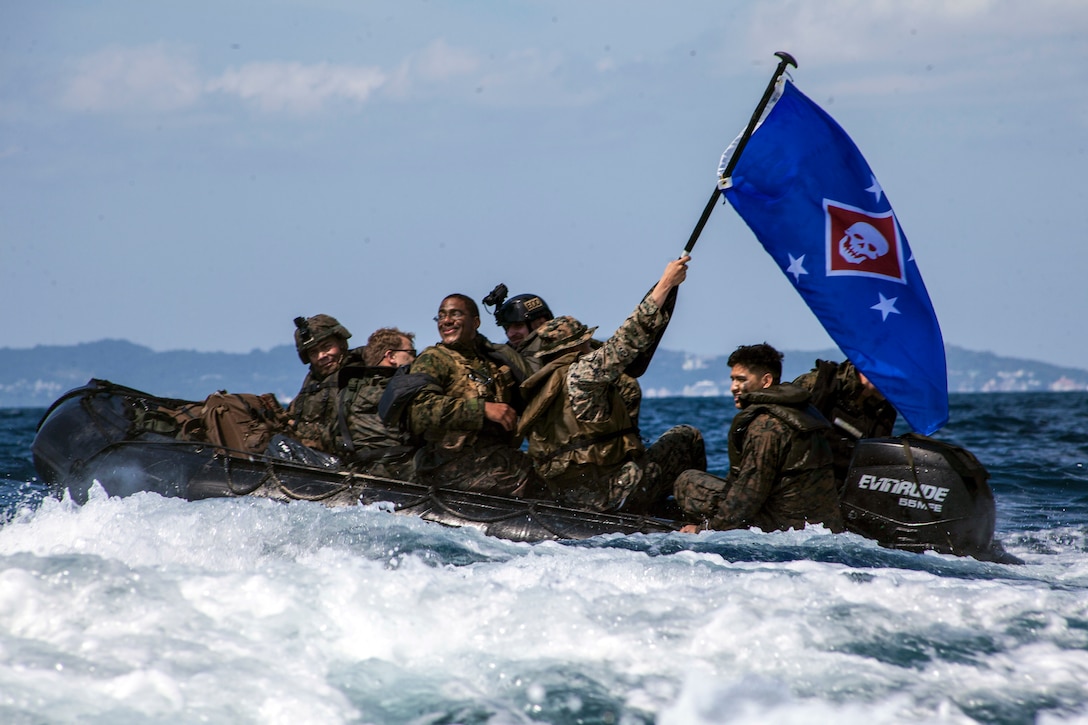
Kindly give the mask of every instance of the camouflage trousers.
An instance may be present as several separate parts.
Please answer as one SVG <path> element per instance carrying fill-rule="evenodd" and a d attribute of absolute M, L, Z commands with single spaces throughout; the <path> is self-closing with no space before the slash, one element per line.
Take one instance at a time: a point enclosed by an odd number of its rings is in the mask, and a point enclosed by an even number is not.
<path fill-rule="evenodd" d="M 728 480 L 702 471 L 692 471 L 681 474 L 676 481 L 674 493 L 677 501 L 687 520 L 698 522 L 707 521 L 716 514 L 719 505 L 730 485 Z"/>
<path fill-rule="evenodd" d="M 554 495 L 562 504 L 593 510 L 652 515 L 668 515 L 668 499 L 673 493 L 674 480 L 684 471 L 690 469 L 705 470 L 707 465 L 704 440 L 698 429 L 687 425 L 679 425 L 668 430 L 638 458 L 616 467 L 583 466 L 571 467 L 561 477 L 548 481 Z"/>
<path fill-rule="evenodd" d="M 465 448 L 455 457 L 427 470 L 417 470 L 416 477 L 420 483 L 465 491 L 520 498 L 546 498 L 546 486 L 533 467 L 531 459 L 522 451 L 503 444 L 480 444 Z"/>

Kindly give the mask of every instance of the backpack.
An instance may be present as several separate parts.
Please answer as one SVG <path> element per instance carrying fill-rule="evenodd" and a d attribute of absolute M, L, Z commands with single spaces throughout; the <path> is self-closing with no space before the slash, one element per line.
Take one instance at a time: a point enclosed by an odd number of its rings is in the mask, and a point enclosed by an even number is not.
<path fill-rule="evenodd" d="M 271 392 L 259 395 L 245 393 L 235 394 L 219 391 L 209 396 L 202 402 L 189 405 L 178 410 L 174 416 L 181 424 L 177 439 L 209 442 L 218 448 L 249 453 L 263 453 L 274 435 L 287 432 L 287 413 Z"/>

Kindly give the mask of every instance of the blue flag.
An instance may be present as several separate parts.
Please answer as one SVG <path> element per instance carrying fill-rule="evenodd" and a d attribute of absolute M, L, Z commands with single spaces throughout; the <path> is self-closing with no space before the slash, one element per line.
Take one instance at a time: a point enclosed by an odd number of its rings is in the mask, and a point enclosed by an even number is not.
<path fill-rule="evenodd" d="M 786 275 L 844 354 L 868 377 L 915 431 L 929 435 L 948 421 L 947 371 L 943 340 L 937 318 L 905 236 L 879 183 L 853 141 L 829 115 L 784 79 L 779 96 L 743 149 L 730 178 L 720 180 L 726 197 Z M 722 159 L 721 174 L 734 147 Z"/>

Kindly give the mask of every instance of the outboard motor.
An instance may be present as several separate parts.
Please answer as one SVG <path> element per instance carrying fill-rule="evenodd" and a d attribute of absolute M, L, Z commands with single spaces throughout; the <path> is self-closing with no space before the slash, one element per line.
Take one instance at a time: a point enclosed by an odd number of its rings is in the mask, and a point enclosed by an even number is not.
<path fill-rule="evenodd" d="M 994 559 L 995 504 L 992 491 L 988 483 L 989 473 L 973 454 L 962 448 L 919 435 L 910 434 L 897 438 L 863 439 L 857 442 L 841 500 L 842 512 L 847 529 L 892 548 L 916 551 L 933 550 L 941 553 L 972 556 L 982 559 Z"/>

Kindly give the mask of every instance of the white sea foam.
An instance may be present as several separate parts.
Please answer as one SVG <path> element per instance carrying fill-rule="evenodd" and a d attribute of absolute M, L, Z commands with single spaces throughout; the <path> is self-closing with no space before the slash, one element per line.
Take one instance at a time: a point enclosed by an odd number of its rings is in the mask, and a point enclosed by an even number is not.
<path fill-rule="evenodd" d="M 743 532 L 601 539 L 576 545 L 512 543 L 363 507 L 341 509 L 249 499 L 188 502 L 144 494 L 117 500 L 95 490 L 84 507 L 49 499 L 0 528 L 0 721 L 188 721 L 281 723 L 570 722 L 752 723 L 829 721 L 859 723 L 1008 721 L 1041 711 L 1054 723 L 1082 718 L 1088 698 L 1088 632 L 1085 628 L 1085 565 L 1078 551 L 1015 554 L 1036 559 L 1021 567 L 883 550 L 858 537 L 815 529 L 774 534 Z"/>

